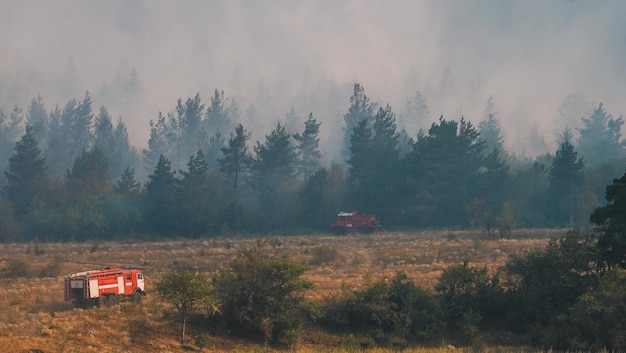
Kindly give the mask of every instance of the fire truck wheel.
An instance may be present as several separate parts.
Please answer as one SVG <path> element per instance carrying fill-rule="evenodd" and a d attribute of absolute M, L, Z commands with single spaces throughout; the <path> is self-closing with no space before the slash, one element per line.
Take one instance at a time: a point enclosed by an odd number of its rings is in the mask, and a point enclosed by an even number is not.
<path fill-rule="evenodd" d="M 137 302 L 137 303 L 141 302 L 141 293 L 139 292 L 134 292 L 132 296 L 132 300 L 133 302 Z"/>
<path fill-rule="evenodd" d="M 100 296 L 98 299 L 98 306 L 101 307 L 105 307 L 109 304 L 108 303 L 106 296 Z"/>
<path fill-rule="evenodd" d="M 108 298 L 108 305 L 109 307 L 113 307 L 117 305 L 118 303 L 118 299 L 116 295 L 109 295 Z"/>

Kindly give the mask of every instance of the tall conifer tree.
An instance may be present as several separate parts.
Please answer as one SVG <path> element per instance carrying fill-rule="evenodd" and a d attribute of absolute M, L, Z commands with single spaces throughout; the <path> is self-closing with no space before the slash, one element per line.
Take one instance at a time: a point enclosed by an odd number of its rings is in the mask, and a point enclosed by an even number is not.
<path fill-rule="evenodd" d="M 8 170 L 4 172 L 7 179 L 7 184 L 2 190 L 4 195 L 12 204 L 14 211 L 17 215 L 24 215 L 28 210 L 34 201 L 41 195 L 42 191 L 46 184 L 47 174 L 47 170 L 46 161 L 42 154 L 34 135 L 34 128 L 30 125 L 26 125 L 26 132 L 19 141 L 15 143 L 14 153 L 9 159 L 9 163 Z"/>

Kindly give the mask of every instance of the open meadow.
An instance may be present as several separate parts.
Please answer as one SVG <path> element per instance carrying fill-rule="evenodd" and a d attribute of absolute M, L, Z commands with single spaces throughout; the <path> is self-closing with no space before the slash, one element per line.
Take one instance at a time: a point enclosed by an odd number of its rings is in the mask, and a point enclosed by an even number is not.
<path fill-rule="evenodd" d="M 167 270 L 195 268 L 210 277 L 225 268 L 241 247 L 254 245 L 263 240 L 272 253 L 310 266 L 304 277 L 315 283 L 316 289 L 307 295 L 310 300 L 320 300 L 341 290 L 343 285 L 357 290 L 370 282 L 403 271 L 421 287 L 433 288 L 443 268 L 467 260 L 473 266 L 486 266 L 492 271 L 503 265 L 510 255 L 545 246 L 550 239 L 564 235 L 566 230 L 515 230 L 511 239 L 486 240 L 482 231 L 379 232 L 370 234 L 291 236 L 266 236 L 258 238 L 224 238 L 151 242 L 30 243 L 0 245 L 0 352 L 181 352 L 198 351 L 248 352 L 281 350 L 228 337 L 204 335 L 182 346 L 178 340 L 178 323 L 173 309 L 159 300 L 153 285 Z M 63 275 L 102 267 L 135 266 L 143 271 L 146 277 L 146 297 L 140 304 L 124 303 L 114 308 L 75 309 L 63 300 Z M 305 330 L 297 347 L 300 352 L 334 352 L 351 351 L 344 343 L 344 338 Z M 192 327 L 188 337 L 195 337 L 199 334 Z M 433 351 L 445 351 L 453 348 L 444 347 Z M 413 352 L 427 350 L 414 348 Z"/>

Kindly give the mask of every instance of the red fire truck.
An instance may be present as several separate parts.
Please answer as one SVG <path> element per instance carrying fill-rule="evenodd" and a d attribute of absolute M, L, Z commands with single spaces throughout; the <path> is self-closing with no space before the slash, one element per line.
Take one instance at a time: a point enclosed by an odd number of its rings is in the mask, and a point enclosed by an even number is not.
<path fill-rule="evenodd" d="M 132 267 L 125 268 L 107 268 L 100 270 L 92 270 L 71 274 L 64 277 L 64 294 L 65 301 L 71 301 L 74 305 L 79 306 L 91 303 L 96 303 L 100 306 L 115 306 L 121 301 L 132 300 L 136 302 L 141 301 L 142 296 L 146 296 L 145 289 L 145 281 L 143 273 L 139 270 Z"/>
<path fill-rule="evenodd" d="M 360 214 L 357 212 L 339 212 L 334 222 L 330 225 L 330 229 L 335 232 L 341 234 L 345 234 L 349 231 L 355 230 L 359 230 L 363 232 L 370 232 L 380 227 L 380 224 L 374 214 Z"/>

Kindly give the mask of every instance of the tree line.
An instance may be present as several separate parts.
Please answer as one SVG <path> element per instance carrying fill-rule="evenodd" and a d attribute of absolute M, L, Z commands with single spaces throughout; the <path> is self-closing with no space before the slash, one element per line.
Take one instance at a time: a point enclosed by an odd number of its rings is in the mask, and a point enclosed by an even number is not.
<path fill-rule="evenodd" d="M 0 165 L 4 170 L 0 208 L 0 241 L 76 241 L 132 238 L 151 239 L 279 232 L 325 231 L 338 210 L 376 213 L 384 226 L 391 228 L 440 228 L 481 227 L 489 237 L 508 236 L 514 227 L 553 227 L 588 226 L 588 215 L 603 202 L 603 186 L 624 171 L 624 143 L 621 139 L 622 118 L 613 118 L 600 103 L 589 117 L 583 117 L 578 139 L 568 127 L 560 133 L 557 151 L 528 159 L 505 151 L 500 123 L 490 98 L 484 119 L 476 126 L 462 116 L 457 121 L 441 117 L 412 137 L 399 125 L 392 107 L 371 101 L 360 84 L 355 82 L 347 111 L 343 115 L 343 126 L 333 135 L 343 142 L 339 160 L 324 163 L 319 135 L 321 122 L 311 112 L 297 132 L 285 121 L 278 121 L 262 141 L 253 142 L 235 102 L 216 89 L 207 107 L 199 95 L 177 101 L 175 108 L 150 120 L 148 146 L 139 152 L 131 142 L 123 119 L 114 122 L 105 106 L 94 112 L 89 92 L 80 100 L 72 99 L 62 108 L 46 109 L 42 96 L 34 97 L 25 114 L 17 106 L 8 114 L 0 109 Z M 421 98 L 413 111 L 414 119 L 423 118 L 425 101 Z M 293 110 L 286 117 L 294 119 Z"/>

